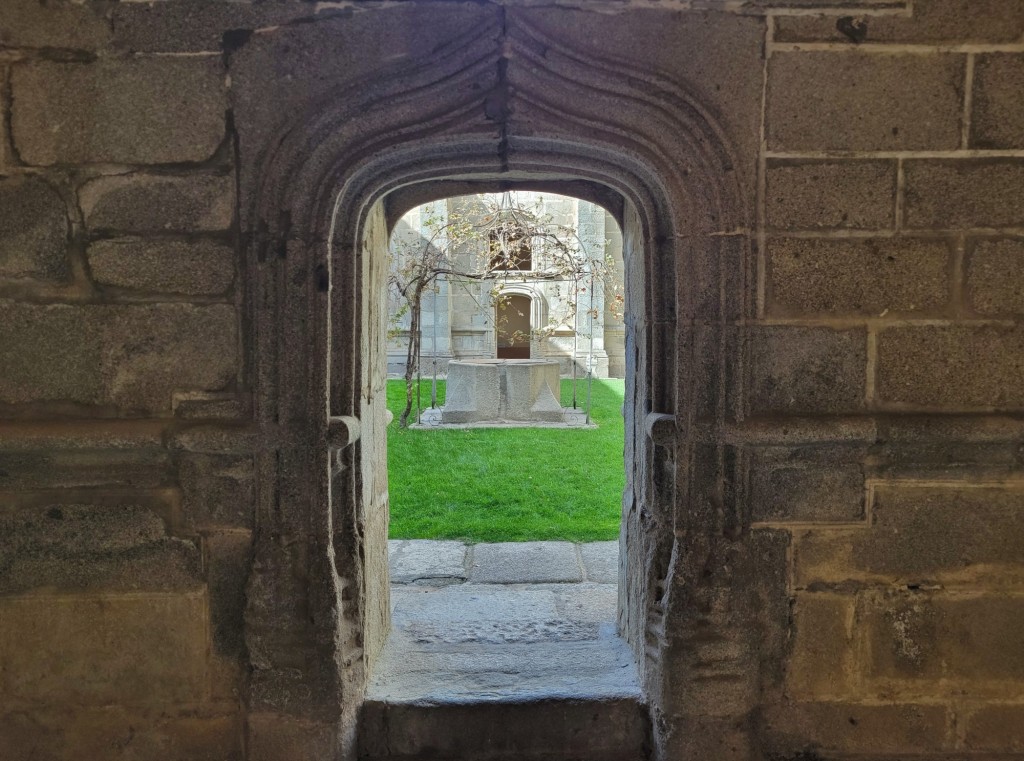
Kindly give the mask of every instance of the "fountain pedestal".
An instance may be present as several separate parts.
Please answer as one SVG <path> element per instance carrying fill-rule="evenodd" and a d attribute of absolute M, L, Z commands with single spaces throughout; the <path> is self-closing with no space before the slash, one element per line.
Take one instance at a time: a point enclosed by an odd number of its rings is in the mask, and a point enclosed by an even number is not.
<path fill-rule="evenodd" d="M 564 413 L 560 403 L 560 386 L 559 363 L 555 360 L 525 359 L 475 359 L 449 361 L 445 404 L 441 411 L 440 420 L 442 424 L 466 424 L 488 422 L 535 422 L 563 423 Z"/>

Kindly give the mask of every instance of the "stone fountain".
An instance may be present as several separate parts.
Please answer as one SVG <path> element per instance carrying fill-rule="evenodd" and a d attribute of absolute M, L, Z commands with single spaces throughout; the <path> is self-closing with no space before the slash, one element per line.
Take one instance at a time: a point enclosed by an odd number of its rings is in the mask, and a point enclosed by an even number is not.
<path fill-rule="evenodd" d="M 559 362 L 555 360 L 533 359 L 473 359 L 450 361 L 448 365 L 446 402 L 443 408 L 426 411 L 420 418 L 424 426 L 509 424 L 516 425 L 544 424 L 580 426 L 586 424 L 586 414 L 581 410 L 561 408 Z"/>

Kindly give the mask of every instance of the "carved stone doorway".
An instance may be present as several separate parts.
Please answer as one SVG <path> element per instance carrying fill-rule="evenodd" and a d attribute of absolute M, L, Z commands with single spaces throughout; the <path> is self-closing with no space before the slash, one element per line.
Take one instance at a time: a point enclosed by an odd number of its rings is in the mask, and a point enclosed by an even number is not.
<path fill-rule="evenodd" d="M 741 320 L 751 307 L 747 282 L 749 247 L 729 149 L 708 111 L 675 81 L 588 58 L 538 29 L 518 13 L 499 28 L 477 29 L 369 86 L 312 104 L 269 151 L 252 194 L 253 242 L 248 287 L 254 296 L 257 402 L 261 431 L 256 555 L 248 592 L 246 627 L 252 669 L 248 726 L 253 749 L 286 731 L 312 756 L 335 759 L 352 755 L 362 691 L 388 627 L 384 378 L 386 317 L 381 297 L 389 229 L 406 210 L 426 201 L 463 194 L 518 188 L 571 195 L 601 204 L 615 216 L 623 230 L 626 292 L 626 471 L 619 579 L 619 627 L 634 651 L 656 731 L 656 753 L 668 753 L 673 741 L 666 727 L 742 725 L 755 700 L 745 686 L 726 681 L 701 685 L 703 701 L 687 701 L 707 640 L 731 644 L 706 656 L 737 671 L 752 667 L 754 644 L 731 600 L 742 598 L 729 576 L 743 522 L 743 453 L 726 441 L 727 425 L 743 417 Z"/>

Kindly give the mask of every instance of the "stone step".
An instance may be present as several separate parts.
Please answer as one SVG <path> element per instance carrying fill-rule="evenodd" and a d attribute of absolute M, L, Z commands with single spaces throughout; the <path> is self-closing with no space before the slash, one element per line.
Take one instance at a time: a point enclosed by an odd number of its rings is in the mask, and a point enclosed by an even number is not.
<path fill-rule="evenodd" d="M 446 704 L 393 703 L 371 700 L 364 704 L 360 732 L 361 743 L 360 758 L 364 761 L 552 761 L 641 761 L 649 756 L 650 723 L 646 708 L 636 698 L 587 699 L 544 699 L 526 702 L 482 701 Z"/>
<path fill-rule="evenodd" d="M 616 586 L 581 582 L 556 584 L 463 584 L 432 588 L 410 585 L 392 587 L 393 626 L 369 682 L 360 728 L 363 758 L 375 761 L 635 761 L 644 758 L 650 734 L 648 712 L 643 702 L 632 651 L 617 634 L 615 623 Z"/>

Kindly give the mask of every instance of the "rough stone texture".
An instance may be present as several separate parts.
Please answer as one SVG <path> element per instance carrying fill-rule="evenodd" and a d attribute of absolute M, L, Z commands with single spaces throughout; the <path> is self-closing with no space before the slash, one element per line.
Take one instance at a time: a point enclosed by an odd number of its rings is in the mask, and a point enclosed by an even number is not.
<path fill-rule="evenodd" d="M 243 758 L 239 717 L 218 712 L 232 711 L 232 706 L 219 706 L 211 710 L 143 708 L 126 709 L 120 706 L 41 710 L 30 714 L 22 711 L 0 716 L 0 743 L 5 749 L 5 761 L 48 761 L 67 758 L 114 759 L 118 761 L 141 761 L 158 758 L 162 761 L 238 761 Z"/>
<path fill-rule="evenodd" d="M 0 28 L 0 47 L 92 49 L 105 44 L 110 39 L 110 25 L 103 15 L 101 9 L 94 6 L 71 2 L 51 3 L 41 3 L 36 0 L 5 0 Z"/>
<path fill-rule="evenodd" d="M 776 150 L 876 150 L 951 149 L 959 146 L 965 57 L 957 55 L 871 55 L 855 52 L 805 52 L 801 53 L 776 53 L 769 61 L 767 114 L 769 148 Z"/>
<path fill-rule="evenodd" d="M 616 584 L 618 580 L 619 558 L 619 541 L 608 541 L 606 542 L 591 542 L 580 545 L 579 549 L 587 581 L 605 584 Z"/>
<path fill-rule="evenodd" d="M 990 595 L 966 598 L 911 593 L 887 595 L 869 599 L 860 618 L 870 645 L 869 677 L 884 688 L 914 690 L 909 683 L 921 679 L 942 680 L 942 687 L 932 688 L 939 694 L 958 694 L 966 688 L 974 696 L 996 695 L 1019 696 L 1019 684 L 1024 678 L 1024 651 L 1016 645 L 1024 634 L 1024 599 L 1018 596 Z"/>
<path fill-rule="evenodd" d="M 95 242 L 88 248 L 88 261 L 93 280 L 98 284 L 147 292 L 193 295 L 221 295 L 230 288 L 235 276 L 234 267 L 235 253 L 231 247 L 214 241 L 193 242 L 169 240 L 115 239 Z"/>
<path fill-rule="evenodd" d="M 291 122 L 296 114 L 307 112 L 314 103 L 335 98 L 336 93 L 352 87 L 364 97 L 371 94 L 353 86 L 368 81 L 384 67 L 429 57 L 430 51 L 440 50 L 453 40 L 492 38 L 495 30 L 488 23 L 496 23 L 497 6 L 451 5 L 440 15 L 435 7 L 409 3 L 377 13 L 348 13 L 346 18 L 325 19 L 322 23 L 285 25 L 272 34 L 255 34 L 231 57 L 232 101 L 241 146 L 251 160 L 265 149 L 267 138 Z M 495 87 L 493 68 L 481 73 L 477 86 L 485 90 Z M 466 127 L 479 127 L 486 119 L 482 108 L 470 123 L 467 115 Z M 257 172 L 260 164 L 242 167 L 242 176 Z M 381 52 L 392 48 L 396 53 L 385 62 L 380 61 Z M 251 198 L 243 198 L 243 209 Z"/>
<path fill-rule="evenodd" d="M 210 620 L 214 650 L 219 654 L 239 656 L 244 651 L 244 635 L 243 620 L 245 604 L 245 588 L 252 559 L 252 536 L 248 531 L 212 532 L 205 537 L 204 548 L 209 586 Z"/>
<path fill-rule="evenodd" d="M 144 594 L 140 595 L 4 597 L 0 598 L 0 660 L 8 664 L 18 664 L 18 668 L 0 671 L 0 692 L 10 698 L 48 703 L 65 702 L 149 704 L 200 699 L 206 687 L 206 608 L 204 594 Z"/>
<path fill-rule="evenodd" d="M 970 253 L 967 268 L 967 284 L 969 295 L 969 304 L 974 311 L 982 315 L 1024 315 L 1024 239 L 978 241 Z"/>
<path fill-rule="evenodd" d="M 1024 33 L 1024 2 L 1020 0 L 914 0 L 912 16 L 883 15 L 871 16 L 858 14 L 854 16 L 808 15 L 776 18 L 775 39 L 780 42 L 838 41 L 852 43 L 851 34 L 861 42 L 958 43 L 1010 43 L 1018 41 Z M 853 3 L 840 3 L 849 7 Z"/>
<path fill-rule="evenodd" d="M 0 513 L 0 594 L 22 593 L 36 589 L 149 591 L 190 589 L 197 586 L 199 577 L 199 553 L 194 545 L 186 541 L 167 537 L 162 519 L 150 509 L 138 505 L 112 504 L 43 504 L 5 514 Z"/>
<path fill-rule="evenodd" d="M 477 583 L 504 583 L 508 584 L 534 582 L 577 582 L 583 579 L 582 568 L 574 545 L 567 542 L 529 542 L 513 543 L 482 544 L 475 545 L 471 555 L 470 580 Z"/>
<path fill-rule="evenodd" d="M 862 453 L 833 448 L 818 450 L 808 447 L 806 450 L 768 449 L 759 450 L 752 455 L 750 469 L 750 487 L 755 497 L 751 506 L 751 517 L 753 521 L 838 522 L 857 522 L 864 518 L 864 475 L 861 463 Z"/>
<path fill-rule="evenodd" d="M 752 331 L 751 342 L 752 377 L 751 406 L 759 412 L 848 412 L 862 409 L 864 405 L 866 342 L 865 333 L 859 330 L 839 330 L 796 327 L 766 327 Z"/>
<path fill-rule="evenodd" d="M 869 8 L 873 6 L 889 7 L 899 4 L 898 0 L 895 4 L 890 0 L 857 0 L 852 3 L 848 0 L 752 0 L 749 5 L 760 8 L 769 9 L 777 8 L 782 9 L 796 8 L 801 9 L 825 9 L 851 6 Z"/>
<path fill-rule="evenodd" d="M 163 233 L 225 231 L 231 224 L 234 212 L 234 183 L 229 175 L 198 174 L 177 176 L 138 173 L 100 178 L 84 185 L 80 192 L 80 203 L 87 225 L 92 231 L 145 232 Z"/>
<path fill-rule="evenodd" d="M 188 521 L 201 528 L 252 528 L 254 524 L 254 469 L 251 457 L 191 454 L 181 457 L 179 476 L 183 494 L 182 505 Z"/>
<path fill-rule="evenodd" d="M 1024 24 L 1022 0 L 763 0 L 673 4 L 491 4 L 369 3 L 0 1 L 3 182 L 52 183 L 66 203 L 67 270 L 57 275 L 56 235 L 5 250 L 0 315 L 0 545 L 0 755 L 37 761 L 81 759 L 283 761 L 357 757 L 357 742 L 422 740 L 479 760 L 491 736 L 530 740 L 539 757 L 570 757 L 616 736 L 627 714 L 591 703 L 459 707 L 433 715 L 426 705 L 396 711 L 375 736 L 357 723 L 366 680 L 387 626 L 386 485 L 379 311 L 358 287 L 380 269 L 386 231 L 382 205 L 361 228 L 361 203 L 387 184 L 484 173 L 490 191 L 503 170 L 593 178 L 630 196 L 622 215 L 627 295 L 626 493 L 619 617 L 653 723 L 630 701 L 627 758 L 802 761 L 820 758 L 1001 758 L 1020 753 L 1020 606 L 1021 346 L 1016 240 L 1024 226 L 1022 158 L 964 153 L 960 142 L 969 116 L 968 147 L 1021 146 L 1018 61 Z M 434 604 L 450 591 L 407 585 L 445 624 L 420 630 L 423 651 L 465 636 L 518 638 L 504 661 L 480 659 L 478 672 L 511 682 L 525 663 L 566 684 L 594 658 L 561 668 L 544 656 L 556 637 L 589 644 L 613 586 L 582 582 L 590 590 L 508 600 L 506 629 L 456 622 L 459 606 Z M 157 260 L 97 286 L 86 247 L 132 235 L 153 252 L 160 241 L 232 240 L 238 277 L 227 291 L 186 279 L 180 290 Z M 928 267 L 897 281 L 860 248 L 889 236 L 949 243 L 947 277 Z M 327 459 L 324 413 L 361 416 L 365 439 Z M 819 268 L 777 269 L 778 238 L 819 238 Z M 50 201 L 0 223 L 49 231 Z M 647 412 L 676 416 L 655 444 L 643 429 Z M 88 505 L 68 526 L 50 526 L 52 505 Z M 971 114 L 963 77 L 969 56 L 976 62 Z M 329 214 L 342 188 L 333 248 L 328 262 Z M 942 282 L 950 301 L 915 307 Z M 905 194 L 893 192 L 896 164 L 904 166 Z M 859 479 L 875 500 L 861 511 Z"/>
<path fill-rule="evenodd" d="M 877 488 L 873 505 L 871 528 L 845 532 L 806 532 L 795 545 L 795 564 L 798 585 L 809 585 L 816 582 L 839 583 L 852 579 L 903 582 L 939 582 L 946 585 L 981 584 L 1000 578 L 1017 579 L 1024 577 L 1018 561 L 1024 549 L 1024 492 L 1021 488 L 985 487 L 964 488 L 944 487 L 901 487 L 896 485 Z"/>
<path fill-rule="evenodd" d="M 219 57 L 170 59 L 133 59 L 97 62 L 92 64 L 41 62 L 14 66 L 12 76 L 13 107 L 12 126 L 15 147 L 23 160 L 32 166 L 71 163 L 127 163 L 152 164 L 202 161 L 211 157 L 225 136 L 225 115 L 224 75 Z"/>
<path fill-rule="evenodd" d="M 134 52 L 161 52 L 176 53 L 199 52 L 232 52 L 234 45 L 244 44 L 248 34 L 258 29 L 299 20 L 323 19 L 332 15 L 330 8 L 326 12 L 305 6 L 227 3 L 212 3 L 207 0 L 177 0 L 171 3 L 142 4 L 136 3 L 120 3 L 112 10 L 113 45 Z"/>
<path fill-rule="evenodd" d="M 752 204 L 759 135 L 763 81 L 764 23 L 756 17 L 712 12 L 699 12 L 682 16 L 669 7 L 631 14 L 628 24 L 616 23 L 615 18 L 583 8 L 578 10 L 539 7 L 535 9 L 517 9 L 509 14 L 546 34 L 553 40 L 571 41 L 572 47 L 587 53 L 595 65 L 615 67 L 626 61 L 642 72 L 668 72 L 686 97 L 716 104 L 717 117 L 729 132 L 735 157 L 732 169 L 745 179 L 746 189 L 740 191 Z M 595 91 L 580 93 L 570 87 L 559 89 L 562 109 L 576 110 L 575 100 L 596 97 L 609 108 L 617 107 Z M 636 88 L 632 94 L 645 103 L 645 88 Z M 727 214 L 743 217 L 739 210 L 730 209 Z M 732 229 L 725 219 L 723 229 Z M 519 74 L 513 67 L 512 78 Z"/>
<path fill-rule="evenodd" d="M 987 409 L 1016 410 L 1024 407 L 1024 330 L 1018 327 L 974 326 L 915 326 L 882 330 L 878 338 L 878 366 L 877 389 L 879 399 L 884 402 L 928 409 Z"/>
<path fill-rule="evenodd" d="M 953 161 L 905 161 L 906 204 L 905 208 L 906 226 L 911 229 L 967 229 L 977 227 L 1019 227 L 1024 225 L 1024 209 L 1019 202 L 1020 189 L 1024 184 L 1024 161 L 1017 159 L 976 159 Z"/>
<path fill-rule="evenodd" d="M 780 758 L 815 758 L 829 757 L 833 754 L 860 754 L 866 757 L 936 753 L 945 747 L 947 719 L 945 706 L 931 704 L 893 703 L 875 705 L 852 702 L 788 702 L 772 708 L 766 717 L 769 746 L 774 746 Z"/>
<path fill-rule="evenodd" d="M 147 489 L 157 488 L 167 482 L 171 469 L 168 455 L 165 451 L 141 449 L 137 451 L 95 450 L 78 451 L 4 452 L 0 476 L 0 485 L 7 490 L 44 489 L 73 489 L 102 486 L 114 488 Z"/>
<path fill-rule="evenodd" d="M 786 676 L 786 695 L 796 699 L 809 699 L 834 698 L 850 694 L 853 687 L 850 673 L 854 664 L 854 649 L 855 602 L 853 597 L 827 594 L 798 594 L 793 612 L 794 639 Z"/>
<path fill-rule="evenodd" d="M 467 548 L 462 542 L 452 541 L 408 540 L 390 540 L 389 545 L 389 558 L 390 576 L 392 583 L 411 584 L 418 583 L 439 586 L 448 583 L 460 583 L 467 578 L 466 560 Z"/>
<path fill-rule="evenodd" d="M 893 227 L 895 219 L 896 162 L 859 160 L 840 162 L 806 161 L 768 161 L 766 180 L 766 214 L 769 227 L 787 230 L 826 229 L 887 229 Z"/>
<path fill-rule="evenodd" d="M 1024 54 L 986 54 L 976 58 L 971 129 L 971 148 L 1002 149 L 1024 148 L 1024 105 L 1018 95 L 1024 88 Z"/>
<path fill-rule="evenodd" d="M 970 715 L 965 736 L 965 746 L 971 750 L 1008 751 L 1014 753 L 1024 753 L 1024 705 L 1016 704 L 997 704 L 982 707 Z"/>
<path fill-rule="evenodd" d="M 68 217 L 64 202 L 56 190 L 42 179 L 27 177 L 13 177 L 0 180 L 0 240 L 0 277 L 28 277 L 46 280 L 61 280 L 68 275 L 68 263 L 66 254 L 68 231 Z"/>
<path fill-rule="evenodd" d="M 880 315 L 908 313 L 941 313 L 950 299 L 950 245 L 943 241 L 903 238 L 854 240 L 772 239 L 767 249 L 770 284 L 769 302 L 771 314 L 782 316 L 813 314 L 843 315 L 847 314 Z"/>
<path fill-rule="evenodd" d="M 64 400 L 89 405 L 113 406 L 126 412 L 165 412 L 170 409 L 172 392 L 185 389 L 216 390 L 230 383 L 236 374 L 237 332 L 235 310 L 228 306 L 157 305 L 132 307 L 70 306 L 66 305 L 36 306 L 8 302 L 0 304 L 0 314 L 7 329 L 0 335 L 0 363 L 6 368 L 0 383 L 0 402 L 20 403 Z"/>

